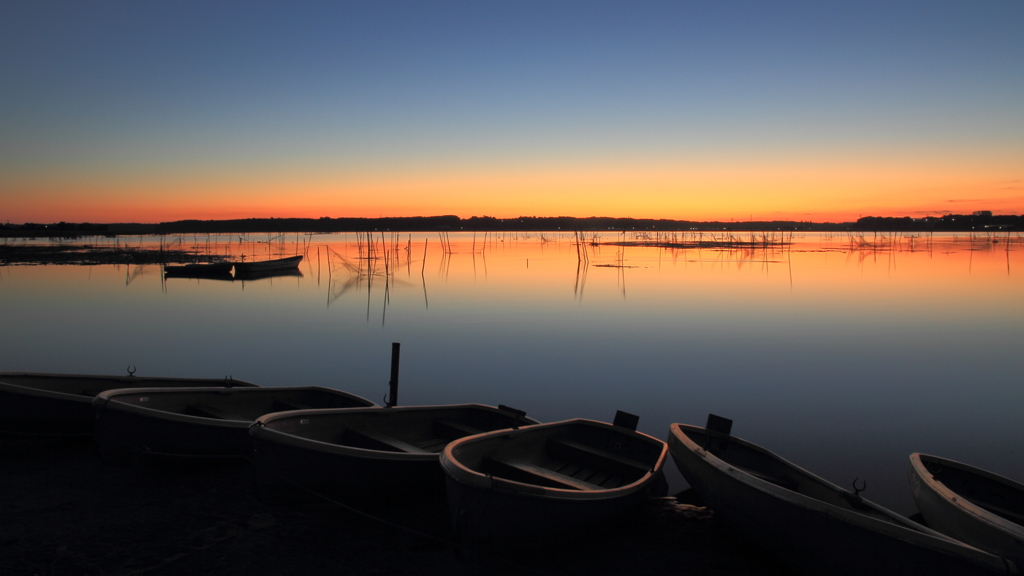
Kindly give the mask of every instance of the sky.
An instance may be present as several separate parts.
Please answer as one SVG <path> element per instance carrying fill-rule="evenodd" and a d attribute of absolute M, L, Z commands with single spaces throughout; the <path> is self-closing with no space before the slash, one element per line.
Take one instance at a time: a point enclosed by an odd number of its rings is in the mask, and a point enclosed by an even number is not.
<path fill-rule="evenodd" d="M 602 216 L 696 220 L 785 220 L 850 221 L 862 216 L 921 216 L 989 210 L 997 214 L 1024 214 L 1024 3 L 1016 0 L 977 2 L 909 1 L 533 2 L 507 2 L 4 2 L 0 10 L 0 222 L 135 222 L 262 217 L 495 216 Z"/>

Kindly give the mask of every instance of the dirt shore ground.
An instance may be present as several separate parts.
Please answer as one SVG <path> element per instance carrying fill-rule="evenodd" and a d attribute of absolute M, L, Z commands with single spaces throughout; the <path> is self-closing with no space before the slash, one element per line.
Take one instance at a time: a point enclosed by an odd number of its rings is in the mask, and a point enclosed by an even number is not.
<path fill-rule="evenodd" d="M 714 518 L 671 503 L 653 504 L 617 531 L 582 542 L 541 551 L 508 553 L 462 561 L 449 543 L 451 535 L 444 499 L 407 505 L 354 505 L 394 525 L 371 520 L 325 500 L 308 504 L 274 505 L 261 501 L 253 491 L 248 464 L 145 466 L 125 469 L 106 466 L 97 459 L 90 440 L 73 442 L 0 436 L 0 575 L 244 575 L 401 574 L 594 576 L 628 574 L 664 575 L 776 575 L 790 572 L 766 552 L 749 543 Z"/>

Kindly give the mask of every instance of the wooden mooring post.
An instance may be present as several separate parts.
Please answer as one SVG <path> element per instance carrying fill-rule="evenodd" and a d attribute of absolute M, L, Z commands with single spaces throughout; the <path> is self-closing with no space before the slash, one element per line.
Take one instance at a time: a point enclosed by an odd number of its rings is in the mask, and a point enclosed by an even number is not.
<path fill-rule="evenodd" d="M 398 405 L 398 389 L 399 369 L 400 347 L 400 343 L 394 342 L 392 345 L 391 370 L 391 378 L 389 384 L 389 398 L 386 403 L 386 407 L 390 408 Z"/>

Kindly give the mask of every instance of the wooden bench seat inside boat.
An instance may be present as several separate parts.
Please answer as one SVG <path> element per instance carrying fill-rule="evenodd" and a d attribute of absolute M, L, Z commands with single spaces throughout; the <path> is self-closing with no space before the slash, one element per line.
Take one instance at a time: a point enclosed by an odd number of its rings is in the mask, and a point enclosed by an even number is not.
<path fill-rule="evenodd" d="M 393 437 L 372 430 L 364 429 L 348 429 L 344 431 L 343 444 L 349 446 L 374 450 L 395 452 L 418 453 L 430 453 L 428 451 Z"/>
<path fill-rule="evenodd" d="M 729 463 L 732 467 L 759 479 L 795 492 L 800 492 L 799 487 L 799 482 L 792 478 L 779 476 L 770 475 L 756 470 L 735 464 Z"/>
<path fill-rule="evenodd" d="M 485 457 L 483 461 L 483 470 L 493 475 L 510 480 L 520 482 L 553 488 L 593 491 L 604 489 L 601 485 L 596 484 L 575 478 L 538 465 L 519 461 L 508 461 Z"/>
<path fill-rule="evenodd" d="M 206 418 L 229 420 L 251 420 L 251 418 L 237 414 L 231 413 L 222 409 L 209 405 L 195 403 L 197 404 L 190 404 L 184 409 L 184 414 L 192 416 L 196 416 Z"/>
<path fill-rule="evenodd" d="M 463 423 L 448 419 L 437 419 L 433 421 L 434 428 L 434 432 L 437 436 L 453 440 L 459 438 L 480 434 L 484 431 Z"/>
<path fill-rule="evenodd" d="M 546 443 L 549 454 L 559 458 L 604 470 L 607 470 L 625 478 L 634 479 L 641 477 L 649 471 L 651 467 L 643 463 L 597 448 L 572 440 L 567 439 L 549 438 Z"/>
<path fill-rule="evenodd" d="M 271 405 L 268 413 L 273 412 L 279 412 L 290 411 L 313 408 L 314 407 L 294 401 L 286 402 L 279 400 L 274 400 Z"/>
<path fill-rule="evenodd" d="M 433 453 L 441 453 L 450 441 L 447 439 L 434 437 L 427 440 L 416 443 L 417 447 L 426 452 Z"/>
<path fill-rule="evenodd" d="M 1017 524 L 1024 525 L 1024 517 L 1020 513 L 1003 508 L 986 501 L 976 501 L 971 499 L 967 499 L 981 508 L 985 510 Z"/>

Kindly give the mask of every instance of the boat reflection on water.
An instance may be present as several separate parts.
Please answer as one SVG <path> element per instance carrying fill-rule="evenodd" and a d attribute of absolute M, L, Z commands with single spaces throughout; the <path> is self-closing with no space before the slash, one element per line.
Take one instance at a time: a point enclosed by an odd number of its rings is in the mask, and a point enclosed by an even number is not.
<path fill-rule="evenodd" d="M 229 262 L 225 263 L 191 264 L 176 266 L 168 265 L 164 267 L 164 273 L 166 278 L 198 278 L 228 280 L 232 279 L 231 272 L 233 264 Z"/>
<path fill-rule="evenodd" d="M 297 268 L 285 270 L 276 270 L 241 272 L 236 270 L 233 279 L 245 281 L 279 277 L 304 277 L 303 273 Z"/>

